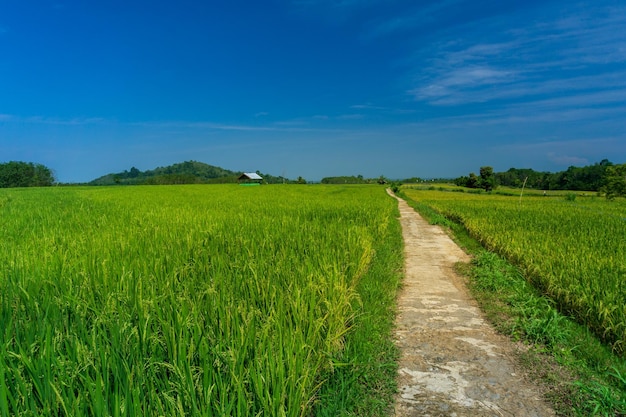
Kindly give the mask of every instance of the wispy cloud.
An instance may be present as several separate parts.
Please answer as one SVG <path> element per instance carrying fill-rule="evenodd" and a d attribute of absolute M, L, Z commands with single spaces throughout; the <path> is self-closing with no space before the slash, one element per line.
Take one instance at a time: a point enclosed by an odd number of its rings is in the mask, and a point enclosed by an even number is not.
<path fill-rule="evenodd" d="M 344 114 L 337 116 L 338 121 L 339 120 L 360 120 L 364 118 L 364 115 L 362 114 Z"/>
<path fill-rule="evenodd" d="M 427 23 L 433 22 L 441 14 L 445 13 L 460 3 L 462 3 L 467 0 L 444 0 L 434 2 L 428 5 L 421 4 L 417 2 L 417 7 L 414 7 L 410 12 L 400 16 L 387 17 L 381 18 L 378 22 L 373 24 L 367 35 L 368 38 L 374 38 L 388 35 L 415 29 L 420 27 Z"/>
<path fill-rule="evenodd" d="M 160 121 L 156 122 L 152 121 L 122 121 L 97 117 L 87 118 L 69 118 L 65 119 L 42 116 L 29 116 L 25 117 L 8 114 L 0 114 L 0 122 L 40 125 L 73 126 L 81 126 L 97 124 L 100 125 L 139 127 L 151 129 L 185 129 L 206 130 L 229 131 L 256 132 L 282 131 L 289 132 L 297 132 L 318 131 L 322 129 L 308 126 L 304 120 L 296 121 L 275 122 L 270 124 L 237 124 L 219 123 L 207 121 Z M 321 118 L 321 115 L 314 118 Z"/>
<path fill-rule="evenodd" d="M 377 106 L 371 103 L 367 103 L 363 104 L 359 104 L 350 106 L 351 109 L 362 110 L 385 110 L 388 108 L 380 106 Z"/>
<path fill-rule="evenodd" d="M 553 153 L 555 152 L 551 152 L 547 154 L 547 155 L 550 160 L 555 163 L 559 165 L 578 166 L 582 166 L 587 165 L 591 162 L 586 158 L 575 156 Z"/>
<path fill-rule="evenodd" d="M 620 163 L 619 155 L 623 155 L 626 150 L 626 143 L 623 138 L 618 137 L 592 136 L 583 136 L 579 138 L 567 139 L 540 140 L 536 138 L 516 141 L 508 144 L 491 146 L 491 150 L 502 156 L 509 155 L 516 155 L 524 159 L 533 160 L 537 163 L 542 160 L 551 165 L 563 167 L 588 165 L 606 158 L 613 162 Z"/>
<path fill-rule="evenodd" d="M 373 4 L 380 3 L 384 2 L 384 0 L 293 0 L 291 3 L 297 7 L 320 7 L 347 8 L 362 7 L 369 6 Z"/>
<path fill-rule="evenodd" d="M 499 17 L 489 22 L 481 22 L 481 26 L 471 27 L 463 39 L 454 38 L 445 39 L 418 52 L 415 64 L 419 69 L 415 78 L 415 87 L 407 91 L 415 100 L 445 106 L 501 100 L 516 100 L 543 94 L 571 94 L 576 91 L 609 89 L 624 85 L 624 72 L 614 66 L 626 62 L 626 7 L 616 8 L 601 8 L 591 11 L 584 9 L 570 11 L 568 15 L 515 27 L 515 20 Z M 489 42 L 490 33 L 498 33 L 498 42 Z M 614 97 L 609 102 L 616 101 Z"/>
<path fill-rule="evenodd" d="M 25 117 L 11 114 L 0 114 L 0 121 L 12 122 L 16 123 L 25 124 L 57 125 L 76 126 L 81 125 L 100 124 L 112 121 L 102 118 L 93 117 L 91 118 L 66 118 L 68 119 L 61 118 L 42 116 L 29 116 Z"/>
<path fill-rule="evenodd" d="M 540 140 L 519 142 L 495 146 L 496 148 L 510 150 L 547 150 L 555 148 L 563 148 L 568 147 L 571 149 L 576 149 L 598 147 L 598 145 L 617 145 L 617 143 L 621 142 L 621 138 L 611 137 L 604 137 L 590 138 L 586 137 L 584 138 L 561 140 Z M 621 147 L 625 148 L 626 144 Z"/>
<path fill-rule="evenodd" d="M 578 109 L 601 108 L 608 105 L 612 109 L 621 103 L 622 106 L 626 105 L 626 89 L 621 89 L 579 92 L 576 94 L 544 99 L 527 102 L 516 105 L 516 110 L 527 108 L 531 108 L 535 110 L 564 109 L 569 109 L 573 108 Z"/>
<path fill-rule="evenodd" d="M 589 63 L 603 63 L 622 62 L 626 61 L 626 6 L 619 7 L 608 7 L 589 10 L 582 10 L 544 26 L 544 38 L 558 42 L 562 42 L 563 49 L 555 53 L 565 59 L 575 58 L 576 62 Z"/>
<path fill-rule="evenodd" d="M 275 123 L 271 125 L 257 125 L 235 124 L 229 124 L 209 122 L 169 121 L 171 122 L 140 122 L 128 123 L 131 125 L 158 128 L 175 128 L 194 129 L 209 130 L 230 131 L 253 132 L 287 131 L 294 132 L 314 131 L 314 128 L 291 125 L 293 126 L 281 125 Z"/>
<path fill-rule="evenodd" d="M 482 93 L 485 89 L 496 85 L 509 84 L 513 82 L 516 76 L 516 72 L 483 66 L 471 66 L 460 68 L 454 68 L 440 74 L 438 78 L 433 80 L 425 86 L 409 91 L 417 100 L 425 100 L 433 102 L 435 104 L 455 104 L 467 101 L 485 101 L 486 97 L 476 93 Z"/>

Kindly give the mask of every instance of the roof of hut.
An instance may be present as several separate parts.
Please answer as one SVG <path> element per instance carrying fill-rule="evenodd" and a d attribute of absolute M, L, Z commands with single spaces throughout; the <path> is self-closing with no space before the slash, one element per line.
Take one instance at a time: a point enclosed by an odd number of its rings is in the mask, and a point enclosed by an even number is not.
<path fill-rule="evenodd" d="M 263 178 L 259 175 L 256 173 L 243 173 L 237 178 L 240 180 L 244 179 L 257 180 L 262 180 Z"/>

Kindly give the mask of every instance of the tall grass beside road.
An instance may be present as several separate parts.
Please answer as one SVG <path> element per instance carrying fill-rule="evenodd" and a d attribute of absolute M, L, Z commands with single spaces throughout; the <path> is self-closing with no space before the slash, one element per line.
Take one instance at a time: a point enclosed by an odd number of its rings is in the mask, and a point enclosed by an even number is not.
<path fill-rule="evenodd" d="M 459 222 L 488 249 L 496 251 L 520 267 L 536 287 L 556 301 L 562 311 L 575 317 L 612 346 L 616 352 L 624 352 L 626 344 L 626 253 L 626 201 L 621 200 L 610 202 L 603 199 L 587 198 L 572 202 L 562 198 L 525 197 L 521 200 L 517 197 L 449 192 L 407 190 L 405 192 L 408 197 L 432 207 L 448 218 Z"/>
<path fill-rule="evenodd" d="M 555 197 L 525 197 L 443 191 L 402 189 L 409 203 L 433 223 L 447 226 L 475 257 L 471 266 L 464 269 L 472 292 L 489 318 L 499 331 L 525 343 L 521 359 L 527 369 L 539 382 L 560 416 L 613 416 L 626 414 L 626 361 L 619 333 L 624 325 L 624 293 L 623 289 L 625 253 L 623 243 L 626 207 L 623 200 L 610 202 L 592 197 L 568 199 L 566 195 Z M 596 314 L 610 305 L 611 319 L 606 326 L 573 308 L 584 304 L 586 314 Z M 481 242 L 490 252 L 477 245 L 468 233 Z"/>

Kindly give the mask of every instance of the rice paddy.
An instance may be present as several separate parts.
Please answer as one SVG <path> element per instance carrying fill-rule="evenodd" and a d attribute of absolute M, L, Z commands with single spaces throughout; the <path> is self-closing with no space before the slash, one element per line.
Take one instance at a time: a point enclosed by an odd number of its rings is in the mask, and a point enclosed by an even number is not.
<path fill-rule="evenodd" d="M 359 283 L 380 260 L 379 250 L 390 230 L 396 230 L 397 203 L 384 194 L 383 187 L 295 186 L 239 187 L 235 185 L 191 186 L 82 187 L 0 190 L 0 415 L 171 416 L 197 415 L 202 416 L 308 416 L 319 400 L 318 395 L 342 357 L 346 338 L 353 330 L 362 300 Z M 397 283 L 390 282 L 386 291 L 394 294 Z"/>
<path fill-rule="evenodd" d="M 541 196 L 508 196 L 427 190 L 405 189 L 405 193 L 409 198 L 432 207 L 446 217 L 459 222 L 487 248 L 499 253 L 520 267 L 533 285 L 554 300 L 562 311 L 584 324 L 620 354 L 626 349 L 626 241 L 626 200 L 607 201 L 590 195 L 570 198 L 566 196 L 545 197 Z"/>

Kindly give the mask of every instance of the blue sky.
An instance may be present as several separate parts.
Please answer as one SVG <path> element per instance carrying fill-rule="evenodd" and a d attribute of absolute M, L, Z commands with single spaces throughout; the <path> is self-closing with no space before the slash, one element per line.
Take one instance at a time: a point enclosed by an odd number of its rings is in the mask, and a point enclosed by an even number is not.
<path fill-rule="evenodd" d="M 498 172 L 514 167 L 554 172 L 607 159 L 615 163 L 626 163 L 626 4 L 621 0 L 564 1 L 440 0 L 282 0 L 152 1 L 4 0 L 0 5 L 0 163 L 14 160 L 42 163 L 54 170 L 60 182 L 81 182 L 134 167 L 145 170 L 193 159 L 233 170 L 255 171 L 311 180 L 337 175 L 363 175 L 367 177 L 458 177 L 490 164 Z"/>

